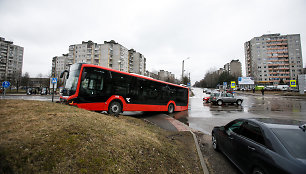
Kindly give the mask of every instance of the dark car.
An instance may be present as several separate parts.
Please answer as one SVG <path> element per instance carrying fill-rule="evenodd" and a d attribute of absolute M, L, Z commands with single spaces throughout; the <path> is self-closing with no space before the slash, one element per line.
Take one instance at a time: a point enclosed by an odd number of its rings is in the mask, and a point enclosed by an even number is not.
<path fill-rule="evenodd" d="M 213 148 L 222 152 L 244 173 L 279 174 L 283 173 L 302 174 L 306 174 L 306 122 L 291 120 L 264 118 L 251 118 L 249 119 L 237 119 L 229 123 L 225 126 L 215 127 L 212 132 L 212 140 Z"/>

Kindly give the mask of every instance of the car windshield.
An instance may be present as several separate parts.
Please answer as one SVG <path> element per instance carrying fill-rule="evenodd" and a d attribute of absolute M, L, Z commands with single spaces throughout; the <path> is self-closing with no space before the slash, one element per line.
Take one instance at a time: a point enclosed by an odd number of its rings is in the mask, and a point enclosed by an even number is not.
<path fill-rule="evenodd" d="M 291 155 L 295 157 L 296 158 L 302 159 L 306 159 L 306 132 L 300 129 L 286 129 L 272 128 L 273 131 L 277 137 L 282 143 Z"/>

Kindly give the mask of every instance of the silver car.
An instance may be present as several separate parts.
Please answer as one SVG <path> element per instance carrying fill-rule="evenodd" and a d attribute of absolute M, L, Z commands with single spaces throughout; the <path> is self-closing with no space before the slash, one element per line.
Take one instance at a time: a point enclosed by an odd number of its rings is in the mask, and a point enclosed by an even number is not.
<path fill-rule="evenodd" d="M 241 105 L 243 101 L 243 99 L 242 98 L 238 98 L 233 95 L 234 94 L 221 92 L 219 93 L 215 93 L 213 97 L 212 95 L 210 98 L 210 101 L 214 104 L 218 104 L 220 106 L 224 103 L 232 103 L 232 104 L 236 103 L 237 105 Z"/>

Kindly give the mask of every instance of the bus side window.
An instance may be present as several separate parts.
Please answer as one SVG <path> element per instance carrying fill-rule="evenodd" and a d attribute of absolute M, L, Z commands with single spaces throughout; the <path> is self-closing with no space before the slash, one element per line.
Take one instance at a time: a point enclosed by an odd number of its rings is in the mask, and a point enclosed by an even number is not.
<path fill-rule="evenodd" d="M 103 89 L 104 75 L 104 71 L 96 69 L 90 68 L 84 68 L 84 69 L 83 73 L 87 75 L 82 76 L 81 86 L 80 93 L 86 95 L 101 95 Z"/>
<path fill-rule="evenodd" d="M 129 85 L 128 87 L 129 81 L 129 77 L 125 75 L 113 72 L 112 75 L 112 80 L 111 78 L 112 84 L 113 94 L 118 95 L 120 95 L 126 97 L 127 94 L 129 90 Z"/>

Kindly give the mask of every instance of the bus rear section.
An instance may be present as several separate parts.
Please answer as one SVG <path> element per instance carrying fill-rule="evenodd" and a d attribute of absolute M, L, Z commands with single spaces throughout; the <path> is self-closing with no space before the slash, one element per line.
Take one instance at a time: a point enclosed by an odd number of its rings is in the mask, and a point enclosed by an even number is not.
<path fill-rule="evenodd" d="M 107 111 L 111 114 L 118 114 L 123 111 L 167 111 L 171 113 L 175 111 L 181 111 L 188 110 L 189 89 L 185 87 L 133 74 L 118 71 L 94 65 L 86 64 L 76 64 L 72 65 L 68 74 L 65 86 L 61 97 L 61 101 L 84 109 L 95 111 Z"/>

